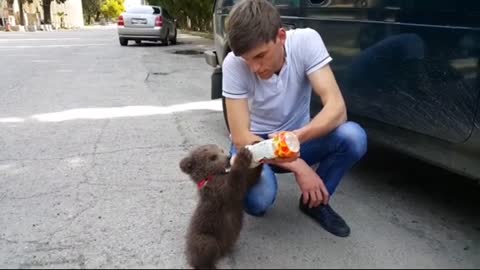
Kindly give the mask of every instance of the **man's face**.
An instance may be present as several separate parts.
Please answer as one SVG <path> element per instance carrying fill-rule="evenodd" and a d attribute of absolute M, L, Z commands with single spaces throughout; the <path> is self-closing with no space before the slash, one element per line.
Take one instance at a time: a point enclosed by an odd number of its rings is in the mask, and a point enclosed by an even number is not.
<path fill-rule="evenodd" d="M 286 33 L 284 29 L 280 28 L 277 36 L 275 42 L 271 41 L 267 43 L 262 44 L 242 55 L 242 57 L 248 65 L 251 71 L 257 74 L 260 78 L 264 80 L 270 78 L 273 74 L 281 69 L 283 65 L 284 61 L 284 45 L 286 37 Z"/>

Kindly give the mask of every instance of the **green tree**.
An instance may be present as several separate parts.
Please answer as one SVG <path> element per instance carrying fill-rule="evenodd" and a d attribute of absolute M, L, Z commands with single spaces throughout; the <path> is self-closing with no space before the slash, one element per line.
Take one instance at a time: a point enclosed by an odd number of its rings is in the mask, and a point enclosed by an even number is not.
<path fill-rule="evenodd" d="M 111 18 L 115 18 L 119 16 L 125 9 L 124 8 L 124 0 L 106 0 L 104 4 L 101 7 L 101 11 L 104 16 L 106 20 L 110 20 Z"/>
<path fill-rule="evenodd" d="M 84 16 L 84 19 L 86 24 L 90 24 L 94 21 L 98 21 L 101 14 L 101 6 L 103 5 L 104 1 L 105 0 L 82 0 L 82 4 Z"/>

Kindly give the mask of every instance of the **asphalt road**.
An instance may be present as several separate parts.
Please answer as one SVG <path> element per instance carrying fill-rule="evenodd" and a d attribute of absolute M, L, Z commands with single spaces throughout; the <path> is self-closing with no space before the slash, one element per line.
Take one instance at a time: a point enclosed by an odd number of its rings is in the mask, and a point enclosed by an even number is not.
<path fill-rule="evenodd" d="M 212 142 L 228 148 L 228 140 L 219 101 L 210 101 L 210 68 L 199 54 L 183 55 L 212 47 L 211 41 L 180 34 L 178 45 L 166 47 L 154 43 L 120 47 L 114 28 L 62 32 L 0 33 L 0 268 L 187 268 L 183 253 L 185 229 L 196 201 L 196 186 L 178 169 L 178 162 L 192 146 Z M 220 267 L 229 268 L 480 268 L 480 190 L 466 179 L 378 147 L 372 147 L 365 158 L 344 179 L 332 200 L 332 205 L 349 223 L 353 232 L 349 238 L 338 238 L 327 233 L 297 210 L 299 191 L 291 175 L 279 175 L 279 192 L 274 208 L 263 218 L 247 217 L 235 253 L 221 262 Z"/>

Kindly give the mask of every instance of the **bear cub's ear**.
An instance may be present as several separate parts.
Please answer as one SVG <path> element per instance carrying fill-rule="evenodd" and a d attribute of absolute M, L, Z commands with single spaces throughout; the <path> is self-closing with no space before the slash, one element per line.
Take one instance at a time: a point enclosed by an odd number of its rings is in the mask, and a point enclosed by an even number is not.
<path fill-rule="evenodd" d="M 191 157 L 186 157 L 182 159 L 180 163 L 180 168 L 183 172 L 187 174 L 191 174 L 193 170 L 193 161 Z"/>

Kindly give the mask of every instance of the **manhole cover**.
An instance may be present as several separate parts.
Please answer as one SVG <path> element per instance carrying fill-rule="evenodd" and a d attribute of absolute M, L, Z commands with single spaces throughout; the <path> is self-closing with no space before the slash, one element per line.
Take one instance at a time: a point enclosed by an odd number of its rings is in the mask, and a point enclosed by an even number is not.
<path fill-rule="evenodd" d="M 174 51 L 174 54 L 189 55 L 200 55 L 204 53 L 203 51 L 191 49 L 187 49 L 185 50 L 178 50 Z"/>

